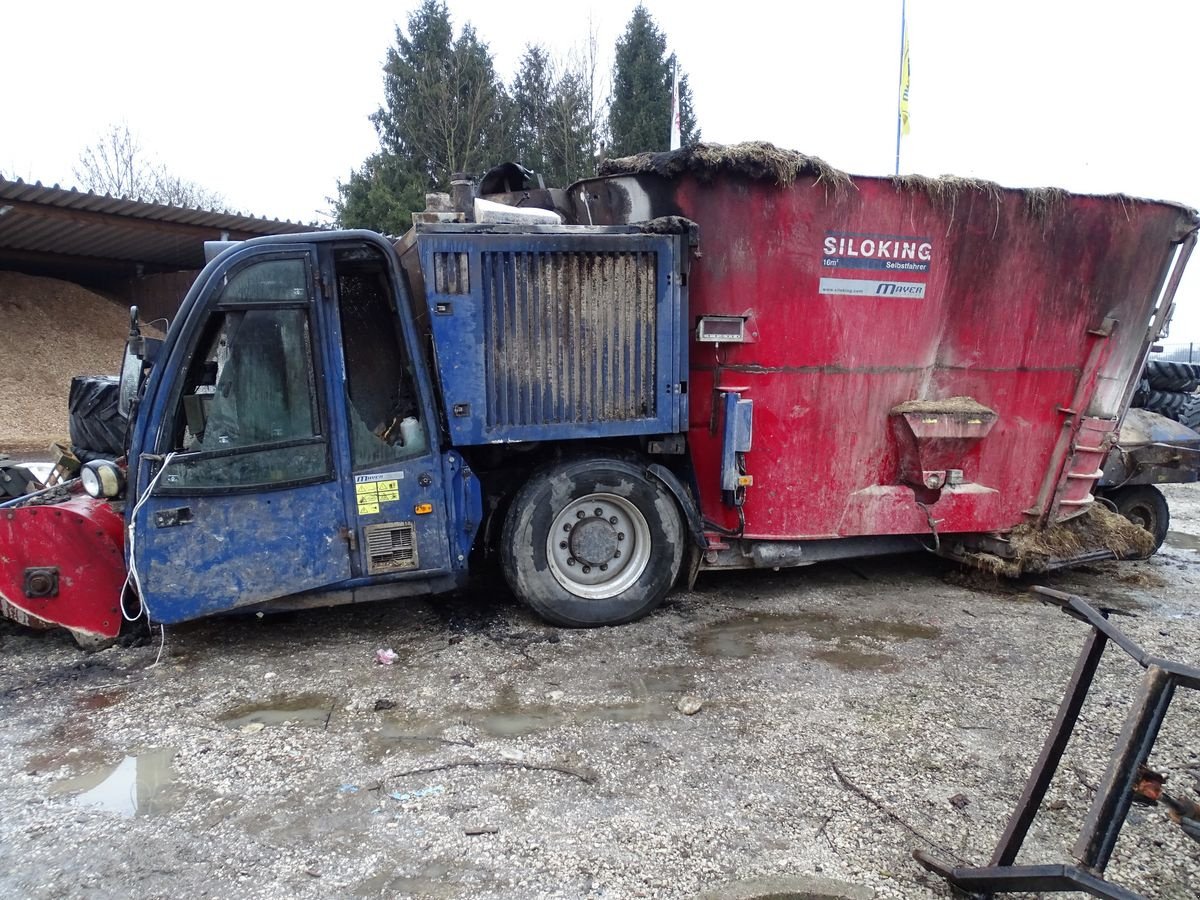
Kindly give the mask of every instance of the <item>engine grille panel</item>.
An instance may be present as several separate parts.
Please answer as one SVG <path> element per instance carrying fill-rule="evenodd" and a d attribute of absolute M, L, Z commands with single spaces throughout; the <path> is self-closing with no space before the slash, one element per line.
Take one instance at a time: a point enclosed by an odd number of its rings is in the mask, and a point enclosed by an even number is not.
<path fill-rule="evenodd" d="M 606 423 L 652 419 L 657 415 L 656 359 L 658 254 L 654 252 L 551 251 L 547 252 L 494 251 L 481 254 L 487 418 L 488 428 L 573 423 Z"/>
<path fill-rule="evenodd" d="M 383 523 L 366 526 L 364 532 L 368 574 L 380 574 L 417 568 L 419 564 L 415 538 L 415 526 L 413 522 Z"/>

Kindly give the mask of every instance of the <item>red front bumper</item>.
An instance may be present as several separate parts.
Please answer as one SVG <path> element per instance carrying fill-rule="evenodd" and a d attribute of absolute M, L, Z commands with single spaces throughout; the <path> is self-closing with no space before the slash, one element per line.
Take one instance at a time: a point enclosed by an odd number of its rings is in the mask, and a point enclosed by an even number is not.
<path fill-rule="evenodd" d="M 108 502 L 78 494 L 61 503 L 0 509 L 0 613 L 24 625 L 40 628 L 62 626 L 72 631 L 80 640 L 112 638 L 119 634 L 122 618 L 119 602 L 126 576 L 123 549 L 123 521 Z"/>

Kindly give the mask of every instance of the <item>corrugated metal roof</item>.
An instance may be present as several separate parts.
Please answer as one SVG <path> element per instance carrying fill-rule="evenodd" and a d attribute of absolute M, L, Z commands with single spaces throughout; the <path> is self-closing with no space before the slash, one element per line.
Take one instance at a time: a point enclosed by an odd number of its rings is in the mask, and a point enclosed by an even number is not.
<path fill-rule="evenodd" d="M 74 268 L 85 267 L 93 260 L 98 267 L 140 263 L 148 270 L 198 269 L 204 265 L 203 244 L 207 240 L 240 240 L 257 236 L 321 230 L 321 226 L 222 212 L 149 203 L 53 186 L 0 179 L 0 268 L 54 264 L 55 258 Z"/>

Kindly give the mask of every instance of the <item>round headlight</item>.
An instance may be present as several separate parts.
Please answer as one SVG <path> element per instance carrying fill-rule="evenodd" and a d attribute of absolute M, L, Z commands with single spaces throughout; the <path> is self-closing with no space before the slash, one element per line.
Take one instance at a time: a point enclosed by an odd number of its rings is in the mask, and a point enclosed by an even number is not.
<path fill-rule="evenodd" d="M 99 459 L 85 463 L 80 472 L 81 481 L 85 491 L 92 497 L 111 499 L 116 497 L 120 494 L 123 487 L 123 477 L 120 469 L 114 462 L 107 460 Z"/>

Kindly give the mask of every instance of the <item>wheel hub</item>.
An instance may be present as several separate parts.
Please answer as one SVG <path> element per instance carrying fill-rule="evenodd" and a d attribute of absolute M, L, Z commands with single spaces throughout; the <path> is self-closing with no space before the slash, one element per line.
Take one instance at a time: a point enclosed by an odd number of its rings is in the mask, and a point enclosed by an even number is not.
<path fill-rule="evenodd" d="M 574 595 L 590 599 L 602 599 L 618 595 L 635 583 L 645 569 L 649 558 L 650 546 L 649 527 L 643 514 L 626 498 L 610 493 L 596 493 L 581 497 L 561 508 L 554 519 L 547 540 L 547 554 L 550 569 L 559 583 Z"/>
<path fill-rule="evenodd" d="M 1151 530 L 1151 516 L 1145 508 L 1140 506 L 1136 506 L 1127 511 L 1126 516 L 1131 522 L 1147 530 Z"/>
<path fill-rule="evenodd" d="M 604 519 L 593 517 L 579 521 L 573 528 L 569 540 L 569 549 L 575 558 L 589 565 L 598 566 L 612 560 L 619 544 L 617 528 Z"/>

